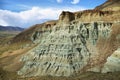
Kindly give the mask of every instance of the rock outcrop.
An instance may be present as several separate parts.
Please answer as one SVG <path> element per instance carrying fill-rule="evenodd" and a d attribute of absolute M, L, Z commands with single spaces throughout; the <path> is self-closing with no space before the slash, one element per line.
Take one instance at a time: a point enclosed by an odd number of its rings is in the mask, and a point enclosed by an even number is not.
<path fill-rule="evenodd" d="M 120 48 L 119 48 L 115 51 L 114 52 L 111 56 L 107 58 L 107 61 L 104 65 L 102 71 L 103 73 L 110 72 L 120 71 Z"/>
<path fill-rule="evenodd" d="M 103 72 L 109 72 L 120 71 L 119 67 L 120 67 L 119 61 L 120 61 L 119 55 L 120 41 L 120 15 L 119 10 L 115 11 L 102 11 L 98 9 L 96 10 L 88 10 L 77 12 L 72 13 L 67 11 L 68 12 L 63 11 L 60 16 L 58 21 L 50 21 L 42 24 L 38 24 L 18 35 L 23 39 L 24 40 L 29 39 L 29 40 L 34 43 L 38 45 L 34 47 L 34 48 L 27 52 L 20 60 L 20 61 L 24 62 L 24 64 L 22 68 L 18 71 L 18 74 L 24 76 L 24 77 L 37 76 L 43 76 L 47 75 L 58 76 L 68 76 L 73 75 L 76 73 L 88 71 Z M 17 36 L 14 38 L 19 39 L 19 37 Z"/>
<path fill-rule="evenodd" d="M 52 20 L 54 21 L 49 21 L 45 23 L 41 24 L 37 24 L 32 26 L 29 28 L 25 30 L 16 36 L 15 36 L 11 42 L 11 43 L 24 42 L 37 43 L 38 42 L 41 40 L 42 40 L 42 36 L 43 37 L 45 37 L 47 33 L 47 36 L 50 32 L 51 34 L 51 31 L 54 25 L 56 25 L 57 21 L 58 20 Z M 38 41 L 37 42 L 36 42 L 36 38 Z M 41 39 L 39 40 L 39 39 L 40 37 Z"/>
<path fill-rule="evenodd" d="M 75 20 L 75 16 L 74 13 L 70 12 L 66 11 L 68 12 L 63 11 L 60 15 L 59 20 L 59 22 L 69 23 L 70 21 Z"/>
<path fill-rule="evenodd" d="M 100 57 L 100 56 L 98 48 L 96 47 L 99 42 L 100 39 L 104 39 L 107 40 L 110 38 L 112 30 L 112 26 L 116 23 L 106 22 L 99 22 L 83 23 L 76 21 L 74 21 L 69 24 L 65 24 L 64 22 L 59 23 L 56 25 L 54 27 L 51 33 L 48 34 L 50 35 L 44 36 L 44 37 L 39 45 L 31 50 L 25 55 L 21 58 L 21 61 L 25 62 L 24 66 L 18 73 L 18 74 L 26 76 L 38 76 L 43 75 L 62 76 L 69 76 L 74 74 L 72 73 L 76 73 L 86 68 L 86 70 L 99 64 L 95 64 L 98 63 L 104 60 L 103 64 L 105 61 L 106 57 L 103 57 L 102 60 L 98 58 Z M 105 56 L 105 53 L 103 53 L 101 54 Z M 87 68 L 85 67 L 89 65 L 89 67 Z M 106 46 L 106 45 L 103 44 L 103 46 Z M 104 43 L 107 44 L 107 43 L 108 42 Z M 102 47 L 102 46 L 100 47 L 101 49 Z M 107 56 L 108 58 L 108 55 Z M 97 60 L 99 61 L 96 61 Z"/>
<path fill-rule="evenodd" d="M 74 12 L 74 13 L 66 11 L 67 12 L 63 11 L 60 15 L 59 20 L 55 20 L 46 22 L 42 24 L 37 24 L 32 26 L 28 29 L 22 32 L 15 37 L 13 39 L 11 42 L 11 43 L 24 42 L 35 42 L 33 41 L 37 39 L 36 33 L 43 35 L 45 34 L 43 33 L 50 32 L 51 32 L 53 27 L 55 26 L 53 25 L 60 24 L 63 22 L 66 24 L 68 24 L 72 21 L 85 22 L 89 22 L 87 23 L 92 22 L 100 21 L 111 22 L 118 22 L 120 18 L 120 11 L 108 11 L 92 10 L 86 10 L 82 11 Z M 42 39 L 42 36 L 41 37 Z"/>

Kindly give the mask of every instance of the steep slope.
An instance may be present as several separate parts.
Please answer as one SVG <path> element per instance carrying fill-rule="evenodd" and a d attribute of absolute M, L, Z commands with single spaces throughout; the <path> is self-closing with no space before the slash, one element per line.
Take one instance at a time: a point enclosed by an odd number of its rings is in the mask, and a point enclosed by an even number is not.
<path fill-rule="evenodd" d="M 42 38 L 42 35 L 44 35 L 44 33 L 49 32 L 51 32 L 53 27 L 55 27 L 53 26 L 60 22 L 68 23 L 75 20 L 78 21 L 82 22 L 86 22 L 101 21 L 105 21 L 110 22 L 115 21 L 119 21 L 120 17 L 120 14 L 119 13 L 120 11 L 107 11 L 93 10 L 83 10 L 85 11 L 74 12 L 74 13 L 66 11 L 67 12 L 63 11 L 59 17 L 59 20 L 57 21 L 58 20 L 54 21 L 49 21 L 45 23 L 41 24 L 38 24 L 34 25 L 28 29 L 22 32 L 12 39 L 14 40 L 10 41 L 13 43 L 18 42 L 26 42 L 24 41 L 29 42 L 34 42 L 35 39 L 36 41 L 37 35 L 39 36 L 40 34 Z"/>
<path fill-rule="evenodd" d="M 116 9 L 116 10 L 112 11 L 100 10 L 101 8 L 100 9 L 88 10 L 81 11 L 72 13 L 73 12 L 64 11 L 61 13 L 58 21 L 51 21 L 41 24 L 34 25 L 34 26 L 24 31 L 15 37 L 13 39 L 11 42 L 22 42 L 29 41 L 33 43 L 37 44 L 37 46 L 35 46 L 20 58 L 20 62 L 24 63 L 22 68 L 18 71 L 18 74 L 24 76 L 22 77 L 41 76 L 51 75 L 54 76 L 67 76 L 74 75 L 77 73 L 81 73 L 86 71 L 105 72 L 111 72 L 120 71 L 119 67 L 120 67 L 119 49 L 120 47 L 120 11 Z M 116 2 L 119 0 L 116 0 L 114 4 L 118 4 L 120 4 Z M 107 6 L 103 8 L 105 8 L 109 7 Z M 108 5 L 110 6 L 111 5 L 112 6 L 113 4 Z M 103 4 L 104 5 L 107 3 Z"/>
<path fill-rule="evenodd" d="M 120 0 L 108 0 L 103 4 L 101 5 L 96 7 L 95 9 L 104 10 L 108 10 L 106 11 L 111 10 L 116 11 L 120 10 Z"/>
<path fill-rule="evenodd" d="M 119 11 L 108 11 L 90 10 L 84 10 L 86 11 L 76 12 L 75 13 L 67 12 L 63 11 L 60 16 L 58 22 L 53 27 L 52 31 L 51 31 L 46 37 L 44 33 L 44 38 L 40 37 L 42 39 L 38 46 L 29 51 L 21 60 L 21 61 L 25 62 L 25 64 L 23 68 L 18 72 L 18 74 L 26 76 L 33 76 L 44 75 L 63 76 L 68 76 L 80 71 L 80 72 L 89 70 L 96 71 L 96 70 L 89 69 L 97 66 L 100 65 L 102 65 L 103 66 L 106 61 L 106 60 L 118 47 L 119 46 L 115 44 L 120 40 L 115 40 L 115 36 L 117 36 L 119 33 L 120 28 L 119 25 Z M 104 68 L 102 67 L 98 68 L 96 69 L 103 72 Z M 115 32 L 119 32 L 115 35 L 113 37 L 113 35 Z M 114 31 L 115 27 L 119 31 Z M 118 25 L 117 28 L 115 25 L 117 24 Z M 113 47 L 111 46 L 115 45 L 117 46 Z M 103 52 L 101 53 L 100 51 L 102 50 Z M 97 22 L 94 21 L 98 20 L 97 21 Z M 102 41 L 104 40 L 105 42 Z M 104 46 L 105 48 L 102 47 Z M 112 20 L 111 18 L 112 16 Z M 100 57 L 101 55 L 101 59 Z"/>
<path fill-rule="evenodd" d="M 54 21 L 49 21 L 45 23 L 41 24 L 37 24 L 32 26 L 28 29 L 25 30 L 19 34 L 15 36 L 11 42 L 11 43 L 24 42 L 32 42 L 33 43 L 37 38 L 38 40 L 38 36 L 41 37 L 44 35 L 45 32 L 46 34 L 50 32 L 51 32 L 52 27 L 54 24 L 55 26 L 57 21 L 53 20 Z M 41 40 L 42 40 L 42 39 L 41 38 Z"/>
<path fill-rule="evenodd" d="M 114 36 L 111 36 L 115 33 L 112 33 L 112 26 L 113 26 L 117 23 L 105 22 L 96 22 L 86 23 L 82 23 L 78 21 L 74 21 L 69 23 L 70 24 L 66 23 L 60 21 L 53 29 L 51 33 L 44 38 L 39 45 L 31 50 L 25 55 L 21 58 L 21 61 L 25 62 L 24 67 L 17 73 L 24 76 L 38 76 L 43 75 L 62 76 L 69 76 L 75 73 L 82 72 L 82 70 L 86 70 L 97 65 L 102 65 L 102 63 L 106 62 L 106 58 L 114 52 L 118 47 L 119 46 L 115 46 L 115 48 L 114 48 L 111 46 L 116 45 L 117 40 L 113 40 L 114 37 L 115 39 L 117 35 L 120 34 L 119 31 L 116 31 L 119 33 Z M 105 43 L 101 46 L 97 48 L 96 46 L 100 46 L 97 44 L 102 42 L 101 39 L 105 39 Z M 103 53 L 99 52 L 103 46 L 104 46 L 109 49 L 102 49 Z M 119 30 L 120 30 L 120 28 L 119 26 L 117 30 Z M 116 24 L 119 24 L 120 26 L 119 22 Z M 111 40 L 112 38 L 112 42 Z M 101 55 L 101 59 L 100 57 Z"/>

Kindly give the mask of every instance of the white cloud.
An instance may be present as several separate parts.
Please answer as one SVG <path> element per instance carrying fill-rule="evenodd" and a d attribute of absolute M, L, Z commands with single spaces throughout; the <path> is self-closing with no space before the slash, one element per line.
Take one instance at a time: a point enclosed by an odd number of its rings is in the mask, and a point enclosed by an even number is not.
<path fill-rule="evenodd" d="M 74 0 L 70 3 L 75 4 L 77 4 L 81 1 L 79 0 Z"/>
<path fill-rule="evenodd" d="M 0 25 L 4 24 L 2 25 L 6 26 L 8 25 L 5 21 L 0 19 Z"/>
<path fill-rule="evenodd" d="M 45 19 L 50 20 L 58 19 L 59 15 L 63 10 L 66 11 L 74 11 L 72 12 L 83 9 L 85 8 L 76 7 L 78 8 L 66 8 L 68 7 L 60 9 L 56 8 L 43 8 L 37 7 L 33 7 L 29 10 L 18 12 L 14 12 L 7 10 L 0 10 L 0 25 L 16 26 L 24 27 L 28 27 L 33 25 L 35 24 L 42 23 L 40 22 L 47 20 Z"/>
<path fill-rule="evenodd" d="M 60 3 L 64 0 L 57 0 L 58 3 Z"/>

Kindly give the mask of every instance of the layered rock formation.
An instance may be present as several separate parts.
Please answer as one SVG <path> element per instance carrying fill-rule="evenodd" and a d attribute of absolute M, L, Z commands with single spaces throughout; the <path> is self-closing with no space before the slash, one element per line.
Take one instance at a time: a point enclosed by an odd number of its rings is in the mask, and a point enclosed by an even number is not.
<path fill-rule="evenodd" d="M 41 24 L 37 24 L 32 26 L 26 30 L 25 30 L 16 36 L 15 36 L 11 42 L 11 43 L 24 42 L 28 42 L 37 43 L 36 40 L 37 39 L 38 41 L 38 39 L 43 37 L 49 34 L 50 32 L 51 34 L 51 31 L 54 25 L 56 25 L 57 20 L 52 20 L 54 21 L 49 21 L 45 23 Z M 44 36 L 44 34 L 45 34 L 45 35 Z M 42 40 L 42 39 L 41 38 L 41 40 Z"/>
<path fill-rule="evenodd" d="M 20 60 L 24 63 L 23 67 L 18 71 L 18 74 L 26 77 L 35 76 L 49 75 L 56 76 L 68 76 L 73 75 L 76 73 L 87 71 L 104 72 L 109 72 L 120 71 L 119 67 L 120 67 L 119 49 L 120 47 L 120 17 L 119 11 L 110 11 L 90 10 L 84 10 L 86 11 L 74 12 L 76 13 L 67 12 L 63 11 L 60 16 L 58 21 L 52 21 L 41 24 L 36 25 L 33 27 L 27 30 L 27 32 L 23 32 L 19 35 L 27 35 L 27 39 L 38 45 L 24 55 Z M 25 37 L 21 36 L 22 37 L 24 38 L 21 39 L 26 39 Z M 16 36 L 16 38 L 18 38 L 19 39 L 20 38 Z"/>
<path fill-rule="evenodd" d="M 20 60 L 25 62 L 24 66 L 18 73 L 18 74 L 26 76 L 37 76 L 44 75 L 63 76 L 69 76 L 76 72 L 80 71 L 86 67 L 86 65 L 91 64 L 89 65 L 95 66 L 96 64 L 96 62 L 92 61 L 94 62 L 90 62 L 93 58 L 97 59 L 99 59 L 94 57 L 98 57 L 99 53 L 99 52 L 96 47 L 99 40 L 103 38 L 107 40 L 108 39 L 110 38 L 112 29 L 111 28 L 114 23 L 106 22 L 99 22 L 83 23 L 76 21 L 74 21 L 69 24 L 66 24 L 62 22 L 55 25 L 51 33 L 43 38 L 42 39 L 41 43 L 36 47 L 28 52 L 28 53 L 21 58 L 22 59 Z M 97 61 L 97 62 L 101 62 L 101 60 Z"/>
<path fill-rule="evenodd" d="M 102 71 L 103 73 L 110 72 L 120 71 L 120 48 L 118 48 L 111 56 L 107 58 L 107 62 L 105 63 Z"/>

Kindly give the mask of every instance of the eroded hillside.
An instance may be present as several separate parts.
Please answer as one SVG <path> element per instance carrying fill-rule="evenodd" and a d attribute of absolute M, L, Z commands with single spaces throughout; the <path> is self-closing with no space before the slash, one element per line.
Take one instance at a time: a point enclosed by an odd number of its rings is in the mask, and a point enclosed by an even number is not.
<path fill-rule="evenodd" d="M 120 0 L 118 0 L 112 1 L 114 0 L 110 0 L 105 3 L 97 8 L 98 9 L 91 10 L 87 10 L 75 12 L 74 13 L 67 11 L 63 11 L 60 15 L 58 20 L 54 21 L 49 21 L 45 23 L 41 24 L 37 24 L 19 34 L 11 40 L 11 44 L 14 43 L 23 42 L 27 43 L 29 48 L 24 47 L 24 44 L 22 45 L 25 50 L 25 51 L 18 53 L 13 57 L 12 55 L 8 56 L 2 57 L 0 63 L 2 63 L 3 69 L 9 71 L 14 67 L 13 72 L 17 71 L 17 74 L 23 77 L 33 77 L 33 80 L 37 76 L 56 76 L 63 77 L 63 76 L 68 79 L 69 79 L 70 76 L 76 76 L 82 73 L 89 71 L 98 72 L 103 73 L 120 71 L 120 18 L 120 11 L 118 10 L 119 6 L 117 5 L 112 7 L 116 9 L 117 10 L 107 10 L 109 9 L 102 10 L 101 6 L 107 5 L 109 3 L 114 2 L 114 4 L 120 4 L 116 2 Z M 1 61 L 6 62 L 11 59 L 15 62 L 11 62 L 6 65 L 4 65 Z M 17 63 L 20 63 L 20 68 L 16 67 Z M 15 57 L 19 60 L 14 59 Z M 109 6 L 112 5 L 113 4 L 109 4 Z M 31 46 L 31 45 L 35 45 L 36 46 Z M 115 8 L 118 7 L 117 9 Z"/>

